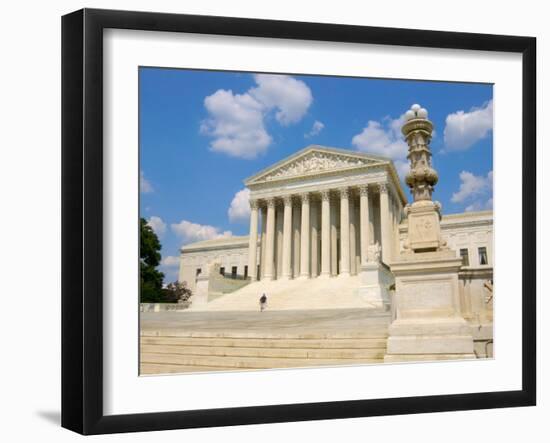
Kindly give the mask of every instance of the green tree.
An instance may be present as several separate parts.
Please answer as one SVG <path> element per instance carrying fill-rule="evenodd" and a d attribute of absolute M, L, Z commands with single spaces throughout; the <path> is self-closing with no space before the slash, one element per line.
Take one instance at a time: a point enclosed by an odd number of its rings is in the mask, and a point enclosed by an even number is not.
<path fill-rule="evenodd" d="M 187 282 L 179 282 L 175 281 L 168 284 L 163 290 L 165 300 L 170 303 L 183 303 L 187 302 L 192 295 L 192 291 L 187 287 Z"/>
<path fill-rule="evenodd" d="M 159 239 L 155 233 L 144 218 L 140 218 L 140 301 L 146 303 L 154 303 L 164 301 L 162 286 L 164 277 L 163 273 L 156 269 L 160 265 L 161 256 L 160 252 L 161 246 Z"/>

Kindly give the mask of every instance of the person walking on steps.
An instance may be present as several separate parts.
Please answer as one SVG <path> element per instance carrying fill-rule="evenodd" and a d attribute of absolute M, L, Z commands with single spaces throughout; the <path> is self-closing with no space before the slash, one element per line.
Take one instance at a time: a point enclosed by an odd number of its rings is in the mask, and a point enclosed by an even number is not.
<path fill-rule="evenodd" d="M 262 312 L 265 308 L 266 310 L 267 304 L 267 297 L 264 292 L 260 298 L 259 302 L 260 306 L 260 311 Z"/>

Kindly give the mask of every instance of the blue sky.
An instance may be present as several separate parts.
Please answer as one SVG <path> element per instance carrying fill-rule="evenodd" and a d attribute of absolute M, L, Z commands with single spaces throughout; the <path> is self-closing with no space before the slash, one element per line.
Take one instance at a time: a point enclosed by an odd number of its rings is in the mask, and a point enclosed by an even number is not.
<path fill-rule="evenodd" d="M 381 155 L 393 159 L 401 176 L 407 171 L 406 146 L 399 132 L 404 114 L 415 102 L 427 109 L 436 129 L 432 142 L 433 164 L 441 177 L 433 197 L 441 202 L 445 214 L 474 210 L 490 209 L 492 205 L 493 135 L 492 85 L 420 81 L 292 75 L 274 75 L 212 71 L 148 68 L 139 70 L 140 130 L 140 212 L 158 234 L 162 244 L 163 269 L 169 282 L 177 278 L 178 249 L 184 244 L 220 236 L 245 235 L 248 229 L 247 196 L 242 180 L 312 143 Z"/>

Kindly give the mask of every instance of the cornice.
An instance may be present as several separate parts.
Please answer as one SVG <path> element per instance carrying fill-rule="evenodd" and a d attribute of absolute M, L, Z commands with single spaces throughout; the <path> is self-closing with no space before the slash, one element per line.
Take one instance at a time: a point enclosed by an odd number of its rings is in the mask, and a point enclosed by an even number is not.
<path fill-rule="evenodd" d="M 180 249 L 180 255 L 186 255 L 205 252 L 214 251 L 224 250 L 247 249 L 247 251 L 249 246 L 248 243 L 248 236 L 246 242 L 241 243 L 237 244 L 230 244 L 226 245 L 222 244 L 193 248 L 186 249 L 185 246 Z"/>

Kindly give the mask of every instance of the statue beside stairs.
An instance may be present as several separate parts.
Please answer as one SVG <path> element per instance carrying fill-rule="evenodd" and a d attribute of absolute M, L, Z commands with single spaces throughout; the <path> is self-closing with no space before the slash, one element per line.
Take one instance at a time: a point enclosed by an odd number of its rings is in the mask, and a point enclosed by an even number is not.
<path fill-rule="evenodd" d="M 361 285 L 357 292 L 367 304 L 370 309 L 374 309 L 386 311 L 390 309 L 390 302 L 389 287 L 395 282 L 389 268 L 381 261 L 381 245 L 377 242 L 367 248 L 367 262 L 362 264 L 360 269 Z"/>

